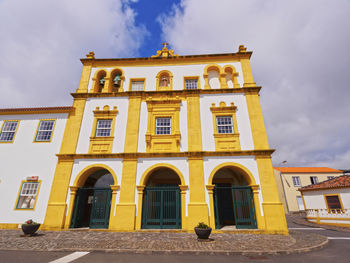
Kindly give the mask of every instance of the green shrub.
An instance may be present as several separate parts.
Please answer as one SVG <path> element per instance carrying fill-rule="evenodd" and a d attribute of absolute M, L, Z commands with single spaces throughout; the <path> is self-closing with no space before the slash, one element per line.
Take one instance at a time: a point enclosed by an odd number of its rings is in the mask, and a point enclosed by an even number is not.
<path fill-rule="evenodd" d="M 197 228 L 206 229 L 210 228 L 208 225 L 203 222 L 199 222 L 197 226 L 196 225 Z"/>

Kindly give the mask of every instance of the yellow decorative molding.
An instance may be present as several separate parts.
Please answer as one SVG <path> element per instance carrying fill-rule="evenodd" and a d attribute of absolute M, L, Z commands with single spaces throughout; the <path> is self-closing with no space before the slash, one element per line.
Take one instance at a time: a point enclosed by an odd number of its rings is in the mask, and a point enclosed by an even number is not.
<path fill-rule="evenodd" d="M 225 102 L 220 102 L 219 106 L 215 106 L 215 103 L 213 103 L 210 109 L 212 113 L 213 126 L 214 130 L 215 147 L 216 151 L 239 150 L 240 150 L 240 143 L 237 123 L 236 112 L 237 108 L 232 102 L 230 106 L 226 106 Z M 217 122 L 217 117 L 227 117 L 232 117 L 233 133 L 218 133 Z"/>
<path fill-rule="evenodd" d="M 168 91 L 173 90 L 173 74 L 169 71 L 167 70 L 163 70 L 159 72 L 156 77 L 156 90 L 159 91 Z"/>
<path fill-rule="evenodd" d="M 110 110 L 109 106 L 105 105 L 101 111 L 99 107 L 98 107 L 93 111 L 94 115 L 94 119 L 93 124 L 90 140 L 89 151 L 89 153 L 111 153 L 114 139 L 115 120 L 117 115 L 118 111 L 116 106 L 114 106 L 113 110 Z M 110 136 L 106 137 L 98 137 L 96 136 L 96 132 L 98 120 L 112 120 L 112 123 Z"/>
<path fill-rule="evenodd" d="M 163 57 L 162 58 L 172 57 L 176 57 L 179 55 L 174 54 L 174 50 L 169 50 L 167 47 L 168 43 L 165 41 L 163 44 L 163 46 L 162 50 L 158 50 L 156 54 L 157 55 L 153 55 L 150 57 L 155 58 Z"/>
<path fill-rule="evenodd" d="M 148 120 L 147 131 L 145 136 L 146 144 L 146 152 L 178 152 L 180 149 L 180 138 L 181 138 L 179 126 L 179 117 L 180 105 L 181 101 L 179 98 L 171 99 L 158 99 L 156 100 L 151 97 L 146 100 L 147 104 L 148 114 Z M 156 118 L 171 118 L 171 134 L 164 134 L 160 135 L 155 133 L 156 131 Z"/>

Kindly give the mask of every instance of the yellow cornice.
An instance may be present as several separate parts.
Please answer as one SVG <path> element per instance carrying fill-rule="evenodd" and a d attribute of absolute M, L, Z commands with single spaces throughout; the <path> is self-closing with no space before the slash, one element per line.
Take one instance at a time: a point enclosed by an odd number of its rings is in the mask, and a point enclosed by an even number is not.
<path fill-rule="evenodd" d="M 273 149 L 268 149 L 264 150 L 257 150 L 235 151 L 212 151 L 190 152 L 165 152 L 161 153 L 157 152 L 151 153 L 153 152 L 133 153 L 117 153 L 95 154 L 57 154 L 60 161 L 64 160 L 85 159 L 105 159 L 109 158 L 130 159 L 136 160 L 139 158 L 150 158 L 171 157 L 196 158 L 210 157 L 219 156 L 245 156 L 268 157 L 268 159 L 275 150 Z"/>
<path fill-rule="evenodd" d="M 11 115 L 38 114 L 43 114 L 62 113 L 69 113 L 74 111 L 74 107 L 48 107 L 44 108 L 18 108 L 4 109 L 0 109 L 0 115 Z"/>
<path fill-rule="evenodd" d="M 124 66 L 143 66 L 166 65 L 192 64 L 205 63 L 211 63 L 238 62 L 242 59 L 250 59 L 253 52 L 249 51 L 247 52 L 227 53 L 217 54 L 213 54 L 191 55 L 183 56 L 161 57 L 151 57 L 129 58 L 119 58 L 121 59 L 113 58 L 106 58 L 102 59 L 90 58 L 85 58 L 81 59 L 82 65 L 91 65 L 91 63 L 93 67 L 101 67 Z"/>
<path fill-rule="evenodd" d="M 215 94 L 234 93 L 255 94 L 259 94 L 261 88 L 259 85 L 254 87 L 249 87 L 239 88 L 231 89 L 233 88 L 223 89 L 212 89 L 184 90 L 160 91 L 129 91 L 121 92 L 99 93 L 71 93 L 72 97 L 76 99 L 80 98 L 107 97 L 139 97 L 141 96 L 143 100 L 145 100 L 150 97 L 174 97 L 179 96 L 180 98 L 192 95 L 209 94 Z"/>

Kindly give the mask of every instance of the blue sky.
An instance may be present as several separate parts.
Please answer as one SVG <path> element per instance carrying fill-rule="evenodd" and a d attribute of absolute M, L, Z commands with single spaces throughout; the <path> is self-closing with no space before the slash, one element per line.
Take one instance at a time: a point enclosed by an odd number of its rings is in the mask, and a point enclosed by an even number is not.
<path fill-rule="evenodd" d="M 155 54 L 155 50 L 159 50 L 162 46 L 161 43 L 165 42 L 160 24 L 157 19 L 161 14 L 165 14 L 169 13 L 172 9 L 173 5 L 179 6 L 180 0 L 169 1 L 171 0 L 155 0 L 149 1 L 145 0 L 141 0 L 130 4 L 130 7 L 134 9 L 137 14 L 135 18 L 136 24 L 141 24 L 145 25 L 150 34 L 146 37 L 140 47 L 139 52 L 140 57 L 149 57 Z"/>
<path fill-rule="evenodd" d="M 79 84 L 82 67 L 79 59 L 90 51 L 94 51 L 97 58 L 149 57 L 162 47 L 164 40 L 170 43 L 170 47 L 179 55 L 236 52 L 242 43 L 253 52 L 251 63 L 255 82 L 262 87 L 260 98 L 270 146 L 276 150 L 272 157 L 275 166 L 287 159 L 287 166 L 325 166 L 350 169 L 350 103 L 349 72 L 350 50 L 350 0 L 344 0 L 248 0 L 179 0 L 175 1 L 117 0 L 0 0 L 0 92 L 0 108 L 72 105 L 70 93 L 75 91 Z"/>

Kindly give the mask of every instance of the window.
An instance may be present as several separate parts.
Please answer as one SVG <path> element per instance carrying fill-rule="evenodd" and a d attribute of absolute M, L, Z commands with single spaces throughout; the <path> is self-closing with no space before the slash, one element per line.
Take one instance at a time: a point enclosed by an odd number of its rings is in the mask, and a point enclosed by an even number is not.
<path fill-rule="evenodd" d="M 196 79 L 185 79 L 185 88 L 189 90 L 194 89 L 198 89 L 198 80 Z"/>
<path fill-rule="evenodd" d="M 293 183 L 293 184 L 296 188 L 297 187 L 301 186 L 300 179 L 300 177 L 298 176 L 294 176 L 292 177 Z"/>
<path fill-rule="evenodd" d="M 327 180 L 333 179 L 335 177 L 333 176 L 327 176 Z"/>
<path fill-rule="evenodd" d="M 22 182 L 22 184 L 21 188 L 16 207 L 16 209 L 33 209 L 37 195 L 40 182 Z"/>
<path fill-rule="evenodd" d="M 99 120 L 97 121 L 96 132 L 96 137 L 109 137 L 111 135 L 112 121 L 111 119 L 102 119 L 104 120 Z"/>
<path fill-rule="evenodd" d="M 166 135 L 171 134 L 171 118 L 156 118 L 156 129 L 155 134 L 160 135 Z"/>
<path fill-rule="evenodd" d="M 326 203 L 328 208 L 328 210 L 343 210 L 340 200 L 338 195 L 329 195 L 325 196 Z"/>
<path fill-rule="evenodd" d="M 41 120 L 39 123 L 38 129 L 36 135 L 35 141 L 38 142 L 47 142 L 51 140 L 52 135 L 54 127 L 55 121 L 56 120 Z"/>
<path fill-rule="evenodd" d="M 139 80 L 137 81 L 131 81 L 131 91 L 143 91 L 144 89 L 144 82 L 143 80 Z"/>
<path fill-rule="evenodd" d="M 297 201 L 300 212 L 301 211 L 305 210 L 304 204 L 303 200 L 301 196 L 297 196 L 296 199 L 297 197 Z"/>
<path fill-rule="evenodd" d="M 310 177 L 311 183 L 312 184 L 317 184 L 318 182 L 318 178 L 316 176 L 312 176 Z"/>
<path fill-rule="evenodd" d="M 224 134 L 233 133 L 233 127 L 232 120 L 232 116 L 217 116 L 216 118 L 217 126 L 217 130 L 219 134 Z"/>
<path fill-rule="evenodd" d="M 12 142 L 15 136 L 16 130 L 18 125 L 18 121 L 5 121 L 3 124 L 3 126 L 0 135 L 0 142 Z"/>

